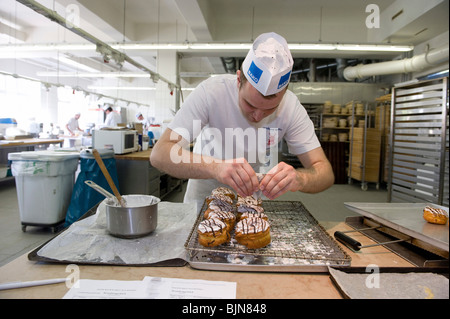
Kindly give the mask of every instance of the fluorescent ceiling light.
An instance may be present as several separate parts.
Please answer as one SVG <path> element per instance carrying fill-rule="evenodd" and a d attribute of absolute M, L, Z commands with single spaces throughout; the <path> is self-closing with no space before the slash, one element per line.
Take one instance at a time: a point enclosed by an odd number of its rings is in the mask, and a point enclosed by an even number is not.
<path fill-rule="evenodd" d="M 123 86 L 88 86 L 88 89 L 97 90 L 138 90 L 145 91 L 152 90 L 156 90 L 156 88 L 154 87 L 141 87 Z"/>
<path fill-rule="evenodd" d="M 70 51 L 91 50 L 95 50 L 96 46 L 93 44 L 74 44 L 63 43 L 59 44 L 40 44 L 30 45 L 26 44 L 18 45 L 0 45 L 0 52 L 21 52 L 42 51 L 53 51 L 57 50 L 64 51 Z"/>
<path fill-rule="evenodd" d="M 341 45 L 336 45 L 336 49 L 338 50 L 345 51 L 368 51 L 401 52 L 407 52 L 412 50 L 414 48 L 411 46 L 406 46 L 384 45 L 368 45 L 350 44 L 352 45 L 346 44 L 339 44 Z"/>
<path fill-rule="evenodd" d="M 146 73 L 123 72 L 94 72 L 90 73 L 82 72 L 37 72 L 35 75 L 45 77 L 79 77 L 102 78 L 118 78 L 122 77 L 139 78 L 150 78 L 150 74 Z"/>
<path fill-rule="evenodd" d="M 251 47 L 252 43 L 168 43 L 164 44 L 146 43 L 117 43 L 109 45 L 115 49 L 128 50 L 219 50 L 243 50 L 248 51 Z M 314 43 L 290 43 L 288 45 L 291 51 L 331 51 L 335 50 L 348 51 L 401 52 L 405 52 L 413 50 L 413 46 L 407 45 L 373 44 L 358 44 Z M 0 45 L 0 52 L 19 52 L 42 51 L 52 51 L 57 50 L 68 51 L 91 50 L 95 50 L 96 46 L 92 44 L 73 44 L 64 43 L 60 44 L 28 45 Z"/>
<path fill-rule="evenodd" d="M 252 44 L 248 43 L 249 44 L 243 43 L 194 43 L 189 45 L 189 49 L 198 50 L 248 50 L 251 48 Z"/>
<path fill-rule="evenodd" d="M 156 44 L 152 43 L 148 44 L 142 43 L 143 44 L 135 43 L 127 43 L 129 44 L 123 43 L 125 44 L 111 44 L 111 47 L 118 50 L 124 49 L 125 50 L 180 50 L 187 49 L 190 47 L 186 44 L 173 44 L 169 43 L 165 44 Z"/>
<path fill-rule="evenodd" d="M 300 44 L 288 44 L 289 49 L 293 51 L 300 51 L 319 50 L 335 50 L 336 48 L 336 46 L 331 44 L 304 44 L 298 43 Z"/>

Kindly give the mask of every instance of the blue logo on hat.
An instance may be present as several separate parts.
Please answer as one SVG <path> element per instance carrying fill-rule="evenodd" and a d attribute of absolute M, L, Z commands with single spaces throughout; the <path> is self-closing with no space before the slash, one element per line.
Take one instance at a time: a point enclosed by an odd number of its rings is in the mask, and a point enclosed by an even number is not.
<path fill-rule="evenodd" d="M 255 65 L 253 61 L 252 62 L 247 72 L 247 73 L 250 77 L 255 83 L 258 83 L 261 76 L 263 72 L 263 70 L 262 70 Z"/>
<path fill-rule="evenodd" d="M 279 89 L 285 86 L 289 81 L 290 76 L 291 72 L 290 70 L 289 72 L 281 77 L 278 85 L 277 89 Z"/>

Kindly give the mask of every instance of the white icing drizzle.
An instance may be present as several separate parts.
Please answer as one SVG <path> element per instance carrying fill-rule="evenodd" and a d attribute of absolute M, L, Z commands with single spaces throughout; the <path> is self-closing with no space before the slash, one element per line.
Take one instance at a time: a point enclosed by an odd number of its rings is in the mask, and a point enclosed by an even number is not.
<path fill-rule="evenodd" d="M 227 227 L 225 223 L 220 220 L 215 218 L 210 218 L 212 219 L 206 219 L 199 223 L 198 230 L 203 233 L 207 233 L 212 232 L 213 234 L 216 232 L 220 232 Z"/>
<path fill-rule="evenodd" d="M 448 217 L 447 212 L 445 210 L 429 206 L 427 206 L 423 209 L 426 210 L 428 210 L 431 214 L 435 216 L 439 216 L 443 215 L 447 217 Z"/>
<path fill-rule="evenodd" d="M 221 194 L 213 194 L 215 195 L 211 195 L 206 199 L 212 200 L 210 201 L 217 200 L 218 200 L 230 203 L 231 205 L 233 202 L 233 200 L 228 196 Z"/>
<path fill-rule="evenodd" d="M 229 212 L 233 211 L 233 206 L 229 203 L 225 201 L 217 200 L 219 199 L 213 199 L 208 206 L 211 210 L 216 211 L 220 211 Z"/>
<path fill-rule="evenodd" d="M 227 220 L 229 219 L 233 220 L 236 218 L 234 214 L 230 212 L 215 211 L 208 213 L 208 219 L 215 218 L 220 220 L 227 219 Z"/>
<path fill-rule="evenodd" d="M 251 213 L 263 213 L 264 211 L 263 207 L 256 205 L 241 205 L 237 207 L 237 211 L 240 213 L 250 212 Z"/>
<path fill-rule="evenodd" d="M 251 234 L 265 231 L 269 228 L 270 224 L 267 221 L 260 218 L 247 218 L 238 222 L 235 229 L 236 231 L 245 234 Z"/>
<path fill-rule="evenodd" d="M 240 218 L 242 219 L 247 218 L 268 218 L 266 214 L 262 212 L 252 212 L 248 211 L 243 213 L 242 214 Z"/>
<path fill-rule="evenodd" d="M 262 201 L 260 198 L 259 200 L 250 195 L 250 196 L 245 197 L 241 197 L 239 196 L 237 200 L 237 205 L 261 205 Z"/>
<path fill-rule="evenodd" d="M 219 187 L 215 189 L 210 193 L 213 195 L 219 195 L 217 194 L 225 195 L 229 194 L 234 196 L 234 192 L 228 188 L 224 187 Z"/>

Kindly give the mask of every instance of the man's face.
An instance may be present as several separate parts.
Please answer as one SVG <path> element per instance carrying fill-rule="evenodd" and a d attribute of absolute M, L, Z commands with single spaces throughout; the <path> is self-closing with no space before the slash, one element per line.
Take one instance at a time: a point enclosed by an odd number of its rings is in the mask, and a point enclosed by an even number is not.
<path fill-rule="evenodd" d="M 240 75 L 240 70 L 237 71 L 238 85 L 238 103 L 241 111 L 247 120 L 251 123 L 257 123 L 277 110 L 278 107 L 284 95 L 285 90 L 282 91 L 276 94 L 275 97 L 269 98 L 264 97 L 262 94 L 249 83 L 245 81 L 241 84 Z"/>
<path fill-rule="evenodd" d="M 75 117 L 76 121 L 77 120 L 80 118 L 80 114 L 76 114 Z"/>

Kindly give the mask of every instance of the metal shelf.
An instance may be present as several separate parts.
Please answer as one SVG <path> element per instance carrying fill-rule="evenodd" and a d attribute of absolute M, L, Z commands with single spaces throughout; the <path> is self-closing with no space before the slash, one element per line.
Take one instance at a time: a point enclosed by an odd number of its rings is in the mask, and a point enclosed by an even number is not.
<path fill-rule="evenodd" d="M 388 179 L 389 190 L 388 195 L 388 201 L 395 202 L 428 202 L 449 206 L 448 178 L 449 174 L 448 148 L 449 144 L 448 118 L 448 77 L 438 79 L 402 85 L 393 88 L 392 97 L 390 133 L 390 151 L 389 155 L 390 169 Z"/>

